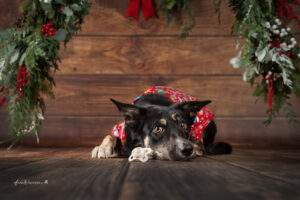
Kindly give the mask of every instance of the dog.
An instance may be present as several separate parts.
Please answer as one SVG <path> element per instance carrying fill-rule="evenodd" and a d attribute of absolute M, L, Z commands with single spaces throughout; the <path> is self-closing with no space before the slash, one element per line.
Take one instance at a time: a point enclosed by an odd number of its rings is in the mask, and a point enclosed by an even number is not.
<path fill-rule="evenodd" d="M 121 114 L 125 118 L 125 122 L 115 127 L 111 135 L 107 135 L 103 140 L 101 145 L 95 147 L 91 153 L 91 158 L 111 158 L 121 156 L 129 156 L 134 148 L 139 147 L 151 148 L 154 152 L 154 158 L 162 160 L 175 160 L 186 161 L 205 154 L 231 154 L 232 148 L 229 144 L 222 142 L 214 144 L 214 139 L 217 132 L 216 124 L 213 119 L 213 115 L 209 110 L 204 107 L 212 101 L 200 101 L 177 90 L 157 86 L 149 89 L 136 99 L 133 104 L 122 103 L 116 100 L 110 99 L 116 106 Z"/>

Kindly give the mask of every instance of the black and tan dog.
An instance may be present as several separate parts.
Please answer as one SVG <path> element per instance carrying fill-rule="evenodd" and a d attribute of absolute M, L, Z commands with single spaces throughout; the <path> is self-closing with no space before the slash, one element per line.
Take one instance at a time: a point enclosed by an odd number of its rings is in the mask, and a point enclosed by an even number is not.
<path fill-rule="evenodd" d="M 217 131 L 215 122 L 211 121 L 202 133 L 203 143 L 191 137 L 190 131 L 197 113 L 201 110 L 201 108 L 210 103 L 210 101 L 191 101 L 173 104 L 169 99 L 162 95 L 158 94 L 148 94 L 142 96 L 133 104 L 125 104 L 112 99 L 111 100 L 117 107 L 120 111 L 121 115 L 125 117 L 126 144 L 122 153 L 128 156 L 135 147 L 145 147 L 150 148 L 155 152 L 154 157 L 158 159 L 169 160 L 188 160 L 204 154 L 227 154 L 231 153 L 231 146 L 226 143 L 220 143 L 214 144 L 214 139 Z M 122 145 L 121 141 L 116 137 L 112 135 L 108 135 L 104 139 L 100 146 L 96 146 L 91 153 L 92 158 L 110 158 L 119 156 L 121 151 Z"/>

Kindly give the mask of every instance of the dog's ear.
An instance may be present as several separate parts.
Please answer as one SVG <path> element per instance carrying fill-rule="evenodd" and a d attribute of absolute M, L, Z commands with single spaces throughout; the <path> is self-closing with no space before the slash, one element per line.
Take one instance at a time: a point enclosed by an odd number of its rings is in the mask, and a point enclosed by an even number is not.
<path fill-rule="evenodd" d="M 181 110 L 189 120 L 191 124 L 193 123 L 195 118 L 197 114 L 201 109 L 203 107 L 212 102 L 209 100 L 205 101 L 191 101 L 185 102 L 174 104 L 173 103 L 172 107 L 178 110 Z"/>
<path fill-rule="evenodd" d="M 121 115 L 125 117 L 125 122 L 130 126 L 135 126 L 141 118 L 141 117 L 146 111 L 146 109 L 138 107 L 132 104 L 127 104 L 119 102 L 113 99 L 110 99 L 117 107 L 121 114 Z"/>

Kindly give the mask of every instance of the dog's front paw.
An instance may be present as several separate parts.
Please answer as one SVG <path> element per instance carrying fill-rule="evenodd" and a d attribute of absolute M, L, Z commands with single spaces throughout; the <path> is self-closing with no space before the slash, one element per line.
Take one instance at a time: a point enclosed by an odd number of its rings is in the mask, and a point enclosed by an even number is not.
<path fill-rule="evenodd" d="M 91 155 L 92 158 L 99 158 L 97 159 L 104 158 L 110 158 L 115 157 L 117 156 L 112 146 L 100 145 L 101 146 L 97 146 L 92 150 Z"/>
<path fill-rule="evenodd" d="M 94 158 L 99 158 L 97 159 L 104 158 L 108 158 L 117 157 L 118 155 L 118 153 L 114 150 L 116 143 L 116 138 L 110 135 L 109 135 L 105 137 L 101 145 L 94 147 L 94 148 L 91 153 L 91 157 Z"/>

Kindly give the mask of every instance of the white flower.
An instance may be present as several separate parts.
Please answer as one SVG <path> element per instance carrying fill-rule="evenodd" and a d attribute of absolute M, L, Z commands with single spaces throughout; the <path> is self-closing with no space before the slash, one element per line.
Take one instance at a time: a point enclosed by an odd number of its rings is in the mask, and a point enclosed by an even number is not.
<path fill-rule="evenodd" d="M 300 52 L 298 55 L 299 59 L 300 57 Z"/>
<path fill-rule="evenodd" d="M 272 75 L 272 71 L 268 71 L 268 74 L 269 76 Z"/>
<path fill-rule="evenodd" d="M 276 20 L 275 18 L 275 21 L 277 24 L 282 22 L 277 18 Z"/>
<path fill-rule="evenodd" d="M 45 4 L 46 3 L 51 3 L 53 1 L 51 0 L 43 0 Z M 41 2 L 42 0 L 39 1 Z"/>
<path fill-rule="evenodd" d="M 286 35 L 284 33 L 280 33 L 280 37 L 282 37 Z"/>
<path fill-rule="evenodd" d="M 272 29 L 276 29 L 277 27 L 278 26 L 274 25 L 273 24 Z"/>
<path fill-rule="evenodd" d="M 275 34 L 279 34 L 280 33 L 279 30 L 274 30 L 273 33 Z"/>
<path fill-rule="evenodd" d="M 291 38 L 290 41 L 293 41 L 291 42 L 295 41 L 295 38 Z"/>
<path fill-rule="evenodd" d="M 286 31 L 287 29 L 287 31 L 291 31 L 290 27 L 287 27 Z"/>
<path fill-rule="evenodd" d="M 271 26 L 269 22 L 266 22 L 265 25 L 265 27 L 269 29 Z"/>

